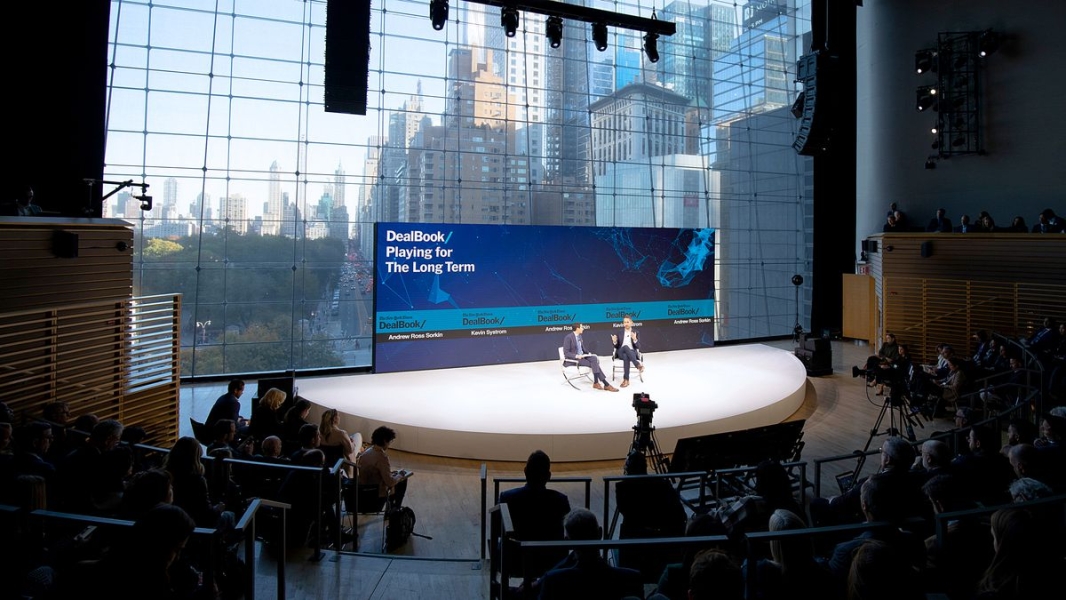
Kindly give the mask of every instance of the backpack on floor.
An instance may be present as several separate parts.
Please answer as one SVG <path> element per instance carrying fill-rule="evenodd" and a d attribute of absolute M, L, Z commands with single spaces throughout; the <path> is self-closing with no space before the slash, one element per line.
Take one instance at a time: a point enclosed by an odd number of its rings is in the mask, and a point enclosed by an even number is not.
<path fill-rule="evenodd" d="M 390 552 L 402 547 L 407 541 L 413 532 L 416 521 L 416 516 L 412 509 L 405 506 L 395 508 L 390 508 L 386 513 L 386 550 Z"/>

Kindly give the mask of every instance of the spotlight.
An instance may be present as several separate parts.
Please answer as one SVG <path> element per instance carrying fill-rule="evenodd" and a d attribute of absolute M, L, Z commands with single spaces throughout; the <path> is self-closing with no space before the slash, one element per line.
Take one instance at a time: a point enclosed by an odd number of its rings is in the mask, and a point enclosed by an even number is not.
<path fill-rule="evenodd" d="M 915 55 L 915 66 L 916 72 L 920 74 L 928 71 L 937 72 L 936 56 L 937 57 L 935 50 L 926 49 L 924 50 L 919 50 Z"/>
<path fill-rule="evenodd" d="M 546 36 L 548 39 L 551 48 L 558 48 L 561 44 L 563 33 L 563 21 L 561 17 L 557 16 L 549 16 L 546 22 Z"/>
<path fill-rule="evenodd" d="M 659 54 L 657 48 L 658 33 L 650 32 L 644 36 L 644 48 L 647 56 L 651 63 L 655 63 L 659 61 Z"/>
<path fill-rule="evenodd" d="M 501 10 L 501 23 L 505 29 L 505 33 L 507 37 L 514 37 L 519 24 L 519 16 L 517 8 L 513 7 L 503 7 Z"/>
<path fill-rule="evenodd" d="M 449 7 L 448 0 L 430 0 L 430 17 L 433 28 L 438 31 L 443 29 L 448 19 Z"/>
<path fill-rule="evenodd" d="M 132 197 L 140 202 L 139 209 L 146 212 L 152 210 L 153 206 L 153 200 L 152 196 L 143 194 L 141 195 L 135 195 Z"/>
<path fill-rule="evenodd" d="M 608 46 L 608 36 L 607 27 L 604 22 L 597 22 L 592 25 L 592 37 L 598 51 L 604 52 Z"/>
<path fill-rule="evenodd" d="M 923 111 L 931 107 L 934 111 L 938 110 L 938 105 L 936 95 L 938 90 L 933 86 L 923 86 L 916 89 L 916 109 L 919 111 Z"/>
<path fill-rule="evenodd" d="M 938 131 L 937 127 L 934 126 L 931 130 L 931 133 L 935 135 L 936 133 L 937 135 Z"/>
<path fill-rule="evenodd" d="M 978 42 L 979 56 L 984 57 L 997 51 L 1000 45 L 1001 37 L 990 29 L 984 31 L 979 34 Z"/>
<path fill-rule="evenodd" d="M 925 169 L 929 170 L 934 169 L 936 169 L 937 165 L 936 160 L 930 156 L 925 163 Z"/>

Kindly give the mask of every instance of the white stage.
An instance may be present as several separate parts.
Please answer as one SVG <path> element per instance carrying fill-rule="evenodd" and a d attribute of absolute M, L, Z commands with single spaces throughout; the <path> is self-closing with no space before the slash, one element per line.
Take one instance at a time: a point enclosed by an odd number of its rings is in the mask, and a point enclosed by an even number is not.
<path fill-rule="evenodd" d="M 555 462 L 623 459 L 632 442 L 637 418 L 632 403 L 634 392 L 646 392 L 658 405 L 652 421 L 661 452 L 672 453 L 676 439 L 775 424 L 783 421 L 799 408 L 805 397 L 806 372 L 802 363 L 790 352 L 759 344 L 649 353 L 642 384 L 633 368 L 630 386 L 616 393 L 592 389 L 589 379 L 575 380 L 576 391 L 563 379 L 558 361 L 459 368 L 412 372 L 312 378 L 298 380 L 299 394 L 316 404 L 313 414 L 316 418 L 324 408 L 336 408 L 342 413 L 341 426 L 350 432 L 360 432 L 368 442 L 371 431 L 382 424 L 396 429 L 398 436 L 392 447 L 414 453 L 482 460 L 525 461 L 531 451 L 542 448 Z M 611 358 L 601 357 L 601 364 L 610 379 Z M 613 383 L 619 387 L 621 373 Z"/>

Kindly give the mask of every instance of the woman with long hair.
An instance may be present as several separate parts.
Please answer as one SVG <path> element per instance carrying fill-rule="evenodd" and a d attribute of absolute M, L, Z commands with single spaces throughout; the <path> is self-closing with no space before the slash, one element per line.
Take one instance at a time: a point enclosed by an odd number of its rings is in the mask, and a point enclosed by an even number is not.
<path fill-rule="evenodd" d="M 353 463 L 362 445 L 362 436 L 357 432 L 351 435 L 339 426 L 339 412 L 335 409 L 328 409 L 323 412 L 320 425 L 321 447 L 339 447 L 341 456 Z M 352 473 L 350 466 L 348 469 L 349 477 Z"/>
<path fill-rule="evenodd" d="M 214 505 L 210 504 L 208 483 L 205 477 L 205 469 L 201 459 L 203 455 L 203 447 L 194 437 L 180 437 L 164 459 L 163 468 L 172 475 L 173 504 L 182 508 L 193 518 L 198 527 L 212 528 L 216 526 L 219 516 L 224 508 L 222 503 Z"/>
<path fill-rule="evenodd" d="M 991 521 L 991 530 L 995 555 L 977 586 L 977 599 L 982 600 L 1019 600 L 1043 597 L 1050 590 L 1061 588 L 1060 574 L 1066 563 L 1062 560 L 1061 543 L 1048 537 L 1047 533 L 1054 524 L 1043 522 L 1028 510 L 1019 508 L 1003 508 L 992 514 Z"/>

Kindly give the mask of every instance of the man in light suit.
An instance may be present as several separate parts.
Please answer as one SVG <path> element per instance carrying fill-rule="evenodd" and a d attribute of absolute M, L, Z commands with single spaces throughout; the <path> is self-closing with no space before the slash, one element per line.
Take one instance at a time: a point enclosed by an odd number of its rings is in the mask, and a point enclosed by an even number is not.
<path fill-rule="evenodd" d="M 586 352 L 582 344 L 582 334 L 584 327 L 580 323 L 572 324 L 573 331 L 564 338 L 564 355 L 567 360 L 576 360 L 578 365 L 591 368 L 594 379 L 593 389 L 603 390 L 615 392 L 620 391 L 609 383 L 599 363 L 599 358 L 594 354 Z"/>

